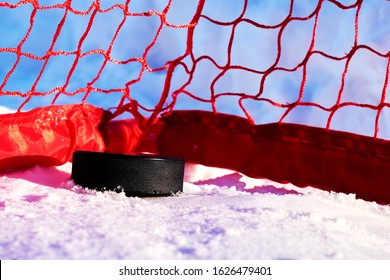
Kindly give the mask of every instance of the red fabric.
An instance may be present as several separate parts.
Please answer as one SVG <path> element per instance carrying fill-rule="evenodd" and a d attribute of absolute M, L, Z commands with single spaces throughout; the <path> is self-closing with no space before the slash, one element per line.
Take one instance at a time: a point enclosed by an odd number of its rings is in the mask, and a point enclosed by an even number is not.
<path fill-rule="evenodd" d="M 73 151 L 77 149 L 129 153 L 157 153 L 164 156 L 185 158 L 189 162 L 235 170 L 252 177 L 266 178 L 279 182 L 290 182 L 300 187 L 311 186 L 330 191 L 349 193 L 354 193 L 360 198 L 390 204 L 389 174 L 390 166 L 390 142 L 378 139 L 348 133 L 292 124 L 281 124 L 251 125 L 246 119 L 235 116 L 199 111 L 175 111 L 162 117 L 161 121 L 150 126 L 142 132 L 134 120 L 109 121 L 111 117 L 110 112 L 88 105 L 67 105 L 41 108 L 27 112 L 1 115 L 0 120 L 0 169 L 10 169 L 38 165 L 49 166 L 62 164 L 71 159 Z"/>
<path fill-rule="evenodd" d="M 102 128 L 106 137 L 106 146 L 105 151 L 108 152 L 129 154 L 133 153 L 134 148 L 138 145 L 139 140 L 144 132 L 140 128 L 137 123 L 134 119 L 127 119 L 123 120 L 117 120 L 106 122 Z"/>
<path fill-rule="evenodd" d="M 107 138 L 100 127 L 108 120 L 110 113 L 101 109 L 88 105 L 67 105 L 63 106 L 54 106 L 39 108 L 26 112 L 0 115 L 0 137 L 1 141 L 0 152 L 0 169 L 9 169 L 25 167 L 39 164 L 45 166 L 60 165 L 70 160 L 75 149 L 80 149 L 102 151 L 105 149 L 105 138 Z"/>
<path fill-rule="evenodd" d="M 160 134 L 156 145 L 161 155 L 175 157 L 182 157 L 191 162 L 212 166 L 233 169 L 255 178 L 266 178 L 279 182 L 290 182 L 300 187 L 311 186 L 330 191 L 349 193 L 355 193 L 358 198 L 386 203 L 390 203 L 390 142 L 349 133 L 291 124 L 280 124 L 252 125 L 245 119 L 235 116 L 198 111 L 175 111 L 162 118 L 165 125 Z"/>
<path fill-rule="evenodd" d="M 121 120 L 111 120 L 112 116 L 110 112 L 90 105 L 66 105 L 62 106 L 53 106 L 38 108 L 31 111 L 0 115 L 0 135 L 1 139 L 0 154 L 0 170 L 28 167 L 35 165 L 48 166 L 60 165 L 71 160 L 73 151 L 78 150 L 103 151 L 121 153 L 138 153 L 149 152 L 156 153 L 155 142 L 157 131 L 153 128 L 147 129 L 145 133 L 140 129 L 136 121 L 131 119 Z"/>

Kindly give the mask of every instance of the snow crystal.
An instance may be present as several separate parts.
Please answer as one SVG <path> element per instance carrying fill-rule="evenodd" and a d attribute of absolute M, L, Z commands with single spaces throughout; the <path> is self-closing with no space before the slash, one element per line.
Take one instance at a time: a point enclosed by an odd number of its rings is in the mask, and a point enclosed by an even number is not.
<path fill-rule="evenodd" d="M 352 195 L 325 192 L 314 188 L 301 189 L 289 184 L 280 184 L 267 180 L 253 179 L 229 170 L 211 168 L 199 165 L 187 165 L 183 192 L 169 197 L 146 198 L 126 197 L 124 193 L 100 192 L 83 188 L 74 184 L 70 179 L 71 163 L 55 168 L 36 167 L 20 171 L 7 172 L 0 175 L 0 253 L 0 259 L 386 259 L 390 258 L 390 207 L 357 199 Z"/>

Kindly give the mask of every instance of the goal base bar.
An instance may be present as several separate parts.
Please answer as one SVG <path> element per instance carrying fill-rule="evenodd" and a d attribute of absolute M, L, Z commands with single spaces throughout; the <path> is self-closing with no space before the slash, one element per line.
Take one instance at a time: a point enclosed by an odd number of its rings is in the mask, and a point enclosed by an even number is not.
<path fill-rule="evenodd" d="M 252 125 L 245 119 L 237 116 L 201 111 L 174 111 L 161 117 L 165 125 L 161 132 L 157 141 L 158 150 L 161 155 L 175 157 L 180 156 L 190 162 L 236 170 L 248 176 L 258 178 L 266 178 L 283 183 L 291 183 L 300 187 L 312 186 L 323 190 L 356 194 L 357 198 L 388 204 L 390 203 L 390 142 L 384 140 L 338 131 L 287 123 L 276 123 L 261 125 Z"/>

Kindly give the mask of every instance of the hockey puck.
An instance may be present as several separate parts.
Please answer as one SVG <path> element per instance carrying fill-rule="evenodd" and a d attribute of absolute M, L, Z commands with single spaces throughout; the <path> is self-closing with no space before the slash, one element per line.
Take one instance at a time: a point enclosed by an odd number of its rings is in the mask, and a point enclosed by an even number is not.
<path fill-rule="evenodd" d="M 73 179 L 74 183 L 86 188 L 102 191 L 114 191 L 119 192 L 124 191 L 126 196 L 137 196 L 141 197 L 154 196 L 166 196 L 174 194 L 183 190 L 184 167 L 184 159 L 155 157 L 153 156 L 137 156 L 120 154 L 84 151 L 77 151 L 73 153 L 71 178 Z"/>

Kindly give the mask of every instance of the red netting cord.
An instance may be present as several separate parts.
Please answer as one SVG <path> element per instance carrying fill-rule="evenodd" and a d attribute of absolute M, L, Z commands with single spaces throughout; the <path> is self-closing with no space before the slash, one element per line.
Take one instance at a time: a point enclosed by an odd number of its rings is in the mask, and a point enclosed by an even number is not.
<path fill-rule="evenodd" d="M 251 114 L 244 105 L 244 100 L 252 100 L 269 103 L 277 107 L 286 109 L 279 120 L 280 124 L 298 106 L 315 107 L 330 113 L 326 126 L 329 130 L 334 115 L 340 108 L 351 106 L 374 109 L 381 112 L 381 108 L 390 106 L 384 100 L 378 106 L 353 102 L 342 102 L 346 76 L 349 70 L 349 65 L 356 52 L 363 49 L 367 50 L 381 57 L 389 59 L 389 55 L 380 53 L 372 48 L 358 43 L 359 14 L 364 1 L 359 0 L 350 5 L 345 5 L 333 0 L 327 1 L 341 9 L 348 10 L 355 9 L 355 34 L 354 43 L 351 49 L 345 56 L 339 57 L 333 56 L 320 50 L 315 50 L 316 34 L 319 14 L 325 1 L 321 0 L 311 14 L 305 17 L 293 17 L 294 0 L 291 1 L 289 11 L 284 20 L 277 24 L 271 25 L 262 24 L 245 17 L 245 13 L 248 7 L 248 0 L 244 0 L 242 13 L 234 20 L 230 22 L 223 22 L 215 20 L 202 13 L 206 0 L 199 1 L 193 17 L 188 24 L 178 25 L 171 24 L 166 20 L 173 1 L 168 2 L 162 12 L 151 11 L 140 13 L 133 13 L 129 11 L 130 0 L 123 5 L 117 4 L 107 9 L 103 10 L 99 1 L 94 1 L 86 11 L 75 10 L 72 6 L 72 1 L 50 6 L 41 6 L 37 0 L 29 1 L 21 1 L 16 4 L 10 4 L 6 2 L 0 2 L 0 7 L 6 7 L 12 10 L 28 4 L 33 5 L 29 27 L 24 37 L 16 47 L 0 48 L 0 52 L 16 53 L 17 58 L 13 66 L 7 73 L 0 87 L 1 95 L 15 95 L 25 97 L 24 101 L 18 109 L 22 109 L 30 100 L 34 96 L 54 95 L 53 104 L 57 101 L 58 97 L 64 94 L 70 96 L 84 93 L 83 103 L 91 92 L 100 92 L 104 94 L 120 91 L 123 95 L 123 100 L 117 105 L 118 112 L 125 112 L 128 106 L 132 112 L 142 110 L 152 112 L 148 122 L 152 123 L 162 112 L 174 109 L 179 95 L 187 95 L 197 101 L 210 103 L 211 111 L 218 112 L 216 101 L 225 96 L 235 96 L 239 97 L 238 103 L 243 112 L 251 122 L 255 123 Z M 239 65 L 231 65 L 232 50 L 236 28 L 244 23 L 261 29 L 278 30 L 276 47 L 277 53 L 274 63 L 269 67 L 262 71 Z M 301 101 L 306 87 L 308 62 L 314 55 L 320 55 L 334 61 L 345 61 L 345 67 L 341 79 L 341 84 L 337 101 L 332 106 L 328 107 L 313 102 Z M 131 57 L 126 60 L 117 60 L 111 57 L 112 48 L 123 26 L 129 17 L 149 17 L 156 14 L 160 19 L 160 25 L 152 41 L 145 49 L 141 57 Z M 199 20 L 206 20 L 216 25 L 231 26 L 232 30 L 227 49 L 227 65 L 219 65 L 213 57 L 206 55 L 196 57 L 193 52 L 194 36 L 194 31 Z M 282 52 L 282 37 L 290 23 L 297 21 L 307 21 L 315 18 L 310 46 L 304 59 L 295 67 L 290 69 L 278 66 Z M 38 10 L 60 9 L 64 10 L 64 14 L 58 25 L 49 48 L 42 57 L 21 50 L 23 46 L 29 37 L 34 25 Z M 148 65 L 147 56 L 155 45 L 163 27 L 186 29 L 187 33 L 186 51 L 173 60 L 167 61 L 163 67 L 154 69 Z M 301 69 L 303 73 L 297 101 L 284 104 L 268 98 L 264 98 L 264 85 L 270 75 L 278 71 L 295 72 Z M 83 53 L 81 49 L 86 38 L 89 34 L 98 13 L 108 13 L 118 8 L 123 11 L 124 17 L 117 27 L 107 50 L 95 49 Z M 130 96 L 131 86 L 141 81 L 145 70 L 152 72 L 167 71 L 164 87 L 159 100 L 153 108 L 147 108 L 142 104 L 137 104 L 137 109 L 133 108 L 134 101 Z M 216 92 L 215 85 L 229 70 L 241 70 L 261 75 L 258 93 L 253 95 L 243 92 L 238 93 L 228 92 Z M 142 64 L 138 77 L 128 81 L 124 87 L 107 89 L 99 88 L 93 86 L 99 79 L 108 62 L 120 65 L 136 62 Z M 36 88 L 46 68 L 49 59 L 55 56 L 76 56 L 66 77 L 64 85 L 55 87 L 43 92 L 37 92 Z M 25 57 L 44 62 L 30 90 L 26 92 L 4 90 L 5 86 L 19 64 L 21 57 Z M 89 17 L 89 21 L 85 30 L 79 40 L 76 51 L 53 51 L 54 47 L 67 19 L 69 12 L 76 15 Z M 66 91 L 80 59 L 94 54 L 100 54 L 105 57 L 95 77 L 84 86 L 72 91 Z M 212 62 L 221 71 L 210 84 L 210 98 L 206 99 L 186 89 L 191 83 L 199 63 L 205 60 Z M 181 88 L 171 89 L 171 81 L 175 71 L 179 67 L 183 67 L 188 75 L 188 80 L 183 82 Z M 184 61 L 189 57 L 194 65 L 190 69 Z M 378 126 L 372 129 L 374 138 L 378 135 Z"/>
<path fill-rule="evenodd" d="M 357 193 L 359 197 L 390 203 L 387 174 L 389 141 L 380 139 L 380 120 L 385 109 L 390 107 L 386 97 L 390 72 L 390 51 L 384 53 L 359 42 L 359 29 L 363 0 L 347 5 L 334 0 L 319 0 L 317 5 L 310 14 L 301 17 L 293 15 L 296 1 L 292 0 L 285 18 L 276 24 L 265 24 L 246 17 L 249 7 L 248 0 L 242 1 L 242 10 L 234 20 L 224 22 L 210 17 L 204 10 L 206 0 L 199 1 L 189 22 L 184 24 L 172 24 L 167 18 L 175 2 L 170 0 L 161 11 L 131 12 L 131 0 L 103 9 L 99 0 L 93 1 L 86 11 L 76 10 L 70 0 L 50 6 L 41 6 L 38 0 L 24 0 L 14 4 L 0 1 L 0 8 L 7 9 L 11 12 L 27 5 L 32 8 L 27 31 L 16 46 L 0 47 L 0 53 L 16 54 L 16 61 L 6 72 L 0 87 L 0 95 L 20 96 L 24 98 L 16 114 L 3 115 L 0 119 L 0 133 L 5 142 L 13 143 L 0 150 L 0 168 L 15 168 L 21 161 L 20 156 L 26 157 L 26 164 L 60 164 L 70 159 L 71 151 L 80 147 L 94 150 L 131 153 L 148 151 L 168 156 L 183 157 L 192 162 L 233 169 L 254 177 L 266 177 L 281 182 L 291 182 L 299 186 L 311 185 L 327 190 Z M 361 50 L 388 62 L 378 104 L 344 100 L 346 84 L 353 60 Z M 354 38 L 352 48 L 340 57 L 317 48 L 318 27 L 324 2 L 341 10 L 354 12 Z M 276 53 L 274 61 L 264 69 L 242 65 L 233 58 L 239 29 L 244 24 L 262 30 L 268 30 L 276 33 Z M 311 60 L 316 56 L 335 62 L 345 63 L 341 76 L 336 100 L 331 106 L 304 99 L 310 74 L 309 68 Z M 113 48 L 127 21 L 135 17 L 158 17 L 159 23 L 153 37 L 145 47 L 140 56 L 131 56 L 120 60 L 112 57 Z M 282 42 L 289 26 L 298 22 L 307 22 L 313 20 L 310 43 L 306 54 L 300 62 L 289 68 L 281 64 L 283 51 L 288 47 Z M 39 12 L 52 9 L 63 11 L 63 15 L 56 28 L 49 47 L 42 56 L 31 53 L 24 47 L 35 27 Z M 200 21 L 219 27 L 231 28 L 225 53 L 227 58 L 222 62 L 206 52 L 198 55 L 196 51 L 196 32 Z M 332 130 L 335 115 L 344 108 L 359 108 L 372 110 L 376 113 L 371 136 L 366 136 Z M 156 46 L 164 28 L 175 28 L 186 31 L 185 51 L 160 66 L 152 68 L 148 56 Z M 94 49 L 83 52 L 83 47 L 99 15 L 108 13 L 120 10 L 123 16 L 113 33 L 107 49 Z M 283 73 L 302 73 L 295 101 L 286 101 L 267 95 L 267 83 L 278 72 Z M 134 85 L 142 82 L 145 72 L 165 74 L 165 79 L 162 91 L 153 105 L 146 105 L 143 101 L 133 97 L 132 89 Z M 88 22 L 77 43 L 75 51 L 56 50 L 56 45 L 70 14 L 88 18 Z M 104 95 L 120 93 L 122 97 L 112 113 L 89 105 L 55 106 L 61 97 L 83 95 L 81 103 L 86 104 L 91 92 Z M 119 66 L 137 63 L 142 66 L 135 78 L 129 78 L 121 87 L 103 88 L 97 84 L 110 63 Z M 37 90 L 51 58 L 59 56 L 74 58 L 62 85 L 56 85 Z M 10 80 L 25 58 L 43 62 L 29 90 L 7 89 Z M 237 71 L 259 77 L 257 93 L 218 89 L 219 83 L 230 71 Z M 87 82 L 74 89 L 69 89 L 81 60 L 97 53 L 105 58 L 94 76 Z M 317 109 L 328 114 L 325 125 L 321 128 L 286 123 L 289 117 L 301 107 Z M 271 125 L 256 125 L 255 111 L 247 105 L 248 101 L 272 106 L 284 112 Z M 211 63 L 210 70 L 217 72 L 210 75 L 209 93 L 197 92 L 192 86 L 197 82 L 197 76 L 204 62 Z M 34 96 L 53 96 L 51 106 L 27 112 L 21 112 Z M 184 97 L 202 106 L 206 104 L 211 112 L 201 111 L 177 111 Z M 236 98 L 239 111 L 221 114 L 218 102 L 227 98 Z M 109 121 L 129 111 L 136 121 Z M 173 83 L 178 72 L 183 74 L 181 81 Z M 52 136 L 37 139 L 40 131 Z M 54 153 L 46 155 L 44 149 L 50 149 Z M 241 114 L 244 118 L 232 114 Z"/>
<path fill-rule="evenodd" d="M 381 100 L 379 106 L 378 111 L 376 115 L 375 122 L 375 131 L 374 138 L 376 138 L 378 137 L 379 127 L 379 118 L 382 111 L 386 106 L 390 106 L 386 103 L 385 104 L 387 90 L 388 90 L 389 79 L 390 73 L 390 55 L 389 55 L 387 63 L 385 79 L 384 84 L 381 95 Z"/>

